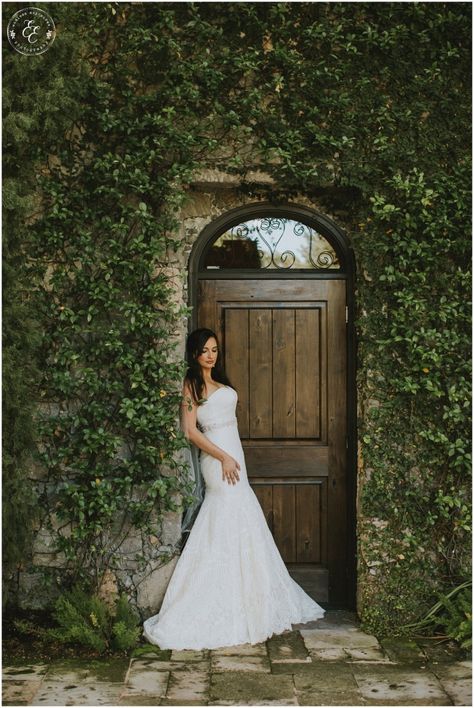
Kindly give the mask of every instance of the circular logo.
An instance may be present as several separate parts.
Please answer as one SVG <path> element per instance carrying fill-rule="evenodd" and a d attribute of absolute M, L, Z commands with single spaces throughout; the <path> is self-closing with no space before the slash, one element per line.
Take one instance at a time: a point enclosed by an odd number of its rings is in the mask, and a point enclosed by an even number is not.
<path fill-rule="evenodd" d="M 18 10 L 11 18 L 7 27 L 7 34 L 9 42 L 16 51 L 24 55 L 37 55 L 46 51 L 53 42 L 56 35 L 56 29 L 53 21 L 50 15 L 42 9 L 31 7 Z"/>

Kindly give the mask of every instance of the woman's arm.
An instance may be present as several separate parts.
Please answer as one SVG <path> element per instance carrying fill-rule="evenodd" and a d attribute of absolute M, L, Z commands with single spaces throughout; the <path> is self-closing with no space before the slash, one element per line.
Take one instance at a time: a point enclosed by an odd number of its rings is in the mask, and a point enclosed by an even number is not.
<path fill-rule="evenodd" d="M 234 482 L 234 478 L 239 479 L 237 471 L 240 467 L 239 463 L 227 453 L 208 439 L 197 427 L 197 405 L 194 401 L 188 383 L 183 383 L 183 401 L 181 407 L 181 422 L 183 431 L 187 439 L 205 452 L 210 454 L 221 462 L 223 467 L 223 479 L 225 475 L 229 482 Z"/>

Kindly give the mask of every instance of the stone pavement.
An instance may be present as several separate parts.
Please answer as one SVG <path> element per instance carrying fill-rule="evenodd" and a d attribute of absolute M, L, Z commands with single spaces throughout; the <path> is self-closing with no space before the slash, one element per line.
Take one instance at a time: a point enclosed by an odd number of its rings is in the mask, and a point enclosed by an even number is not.
<path fill-rule="evenodd" d="M 198 705 L 298 705 L 329 706 L 333 705 L 472 706 L 471 679 L 471 661 L 461 658 L 453 643 L 436 644 L 428 639 L 413 640 L 388 638 L 379 640 L 360 630 L 354 613 L 328 610 L 324 619 L 304 625 L 294 625 L 292 630 L 255 645 L 249 644 L 208 651 L 171 651 L 145 646 L 136 651 L 132 659 L 77 660 L 25 666 L 3 666 L 3 705 L 35 705 L 39 706 L 106 705 L 121 706 L 152 705 L 175 706 Z"/>

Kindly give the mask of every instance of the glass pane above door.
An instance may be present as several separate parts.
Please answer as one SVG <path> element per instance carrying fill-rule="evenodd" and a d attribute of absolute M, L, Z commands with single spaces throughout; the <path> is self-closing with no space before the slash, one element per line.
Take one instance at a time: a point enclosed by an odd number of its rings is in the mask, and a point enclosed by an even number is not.
<path fill-rule="evenodd" d="M 341 265 L 334 249 L 327 239 L 310 226 L 288 218 L 267 217 L 252 219 L 241 223 L 225 231 L 209 246 L 204 256 L 204 268 L 209 270 L 214 269 L 324 269 L 340 269 Z"/>

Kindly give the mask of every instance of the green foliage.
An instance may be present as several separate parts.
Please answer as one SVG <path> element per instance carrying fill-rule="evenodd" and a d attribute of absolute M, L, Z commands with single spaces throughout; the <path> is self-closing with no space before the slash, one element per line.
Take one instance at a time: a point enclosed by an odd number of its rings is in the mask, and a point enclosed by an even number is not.
<path fill-rule="evenodd" d="M 438 619 L 439 625 L 443 627 L 447 635 L 457 641 L 461 647 L 468 649 L 472 649 L 472 589 L 466 589 L 461 592 L 452 600 L 445 596 L 442 599 L 444 609 L 444 613 L 439 615 Z"/>
<path fill-rule="evenodd" d="M 472 649 L 472 580 L 469 579 L 447 592 L 441 594 L 438 600 L 422 618 L 417 622 L 403 626 L 405 629 L 433 631 L 442 628 L 447 636 L 457 641 L 463 649 Z"/>
<path fill-rule="evenodd" d="M 59 627 L 48 631 L 50 638 L 66 643 L 78 643 L 101 653 L 108 651 L 126 651 L 132 648 L 137 644 L 141 630 L 138 624 L 138 617 L 135 611 L 130 605 L 126 596 L 122 594 L 116 601 L 112 609 L 100 598 L 96 595 L 91 595 L 77 586 L 63 594 L 56 601 L 53 615 Z"/>
<path fill-rule="evenodd" d="M 171 304 L 183 285 L 180 271 L 184 241 L 177 216 L 191 194 L 190 183 L 197 170 L 221 167 L 240 176 L 242 197 L 290 200 L 302 196 L 328 213 L 338 213 L 351 238 L 357 262 L 358 387 L 362 410 L 359 426 L 361 459 L 359 560 L 363 620 L 390 628 L 403 617 L 416 617 L 438 589 L 468 575 L 470 561 L 469 272 L 470 158 L 470 15 L 467 3 L 280 3 L 52 3 L 48 8 L 61 30 L 51 48 L 40 57 L 20 57 L 7 49 L 4 63 L 7 143 L 22 147 L 21 161 L 13 154 L 7 168 L 36 209 L 31 226 L 18 234 L 29 257 L 26 271 L 42 334 L 35 394 L 40 401 L 38 460 L 47 474 L 41 506 L 70 526 L 71 534 L 57 537 L 74 573 L 98 580 L 114 560 L 126 519 L 151 532 L 165 511 L 175 508 L 175 494 L 189 494 L 175 454 L 184 444 L 175 420 L 184 368 L 175 355 L 173 340 L 188 312 Z M 272 175 L 275 187 L 258 187 L 247 180 L 247 172 L 257 165 Z"/>

